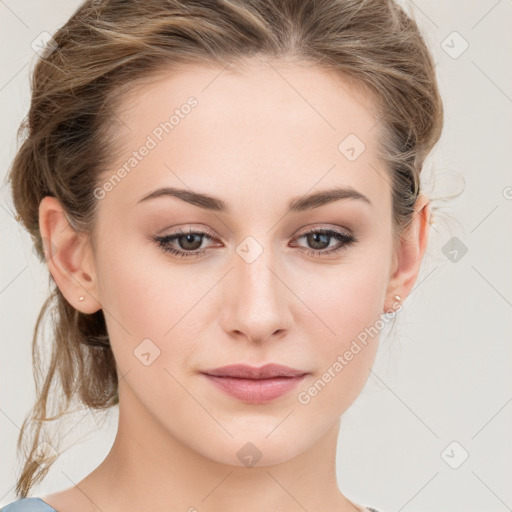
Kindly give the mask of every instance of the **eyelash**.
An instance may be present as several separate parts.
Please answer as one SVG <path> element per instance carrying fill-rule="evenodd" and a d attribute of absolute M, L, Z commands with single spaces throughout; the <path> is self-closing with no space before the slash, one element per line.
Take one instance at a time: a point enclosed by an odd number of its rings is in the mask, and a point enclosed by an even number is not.
<path fill-rule="evenodd" d="M 353 235 L 325 228 L 318 228 L 302 234 L 296 238 L 300 239 L 311 234 L 320 234 L 327 235 L 339 241 L 342 245 L 333 249 L 326 250 L 302 249 L 307 255 L 317 257 L 322 257 L 326 255 L 333 255 L 339 253 L 349 246 L 355 243 L 357 240 Z M 170 246 L 169 243 L 183 236 L 192 234 L 195 235 L 200 235 L 209 240 L 216 239 L 213 235 L 207 232 L 194 231 L 184 232 L 180 229 L 179 233 L 157 237 L 153 239 L 164 252 L 173 254 L 181 258 L 198 257 L 206 252 L 206 249 L 190 251 L 177 250 Z"/>

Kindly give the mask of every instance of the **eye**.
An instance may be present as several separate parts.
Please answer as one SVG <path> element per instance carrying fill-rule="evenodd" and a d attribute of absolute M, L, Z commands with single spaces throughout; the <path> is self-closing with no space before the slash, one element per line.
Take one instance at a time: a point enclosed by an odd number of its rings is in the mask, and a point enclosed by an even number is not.
<path fill-rule="evenodd" d="M 325 255 L 332 255 L 337 254 L 346 249 L 349 245 L 354 244 L 357 240 L 352 234 L 331 229 L 319 228 L 307 232 L 297 237 L 298 239 L 305 238 L 308 244 L 313 247 L 313 249 L 305 250 L 306 254 L 317 257 L 321 257 Z M 338 245 L 326 250 L 324 249 L 328 247 L 333 239 L 338 241 Z"/>
<path fill-rule="evenodd" d="M 165 251 L 181 258 L 194 256 L 198 257 L 207 251 L 204 249 L 198 251 L 202 244 L 202 238 L 209 240 L 215 239 L 212 235 L 207 232 L 194 231 L 191 229 L 187 232 L 183 232 L 180 228 L 179 232 L 180 233 L 156 237 L 154 239 L 158 246 Z M 176 240 L 181 248 L 182 249 L 171 246 Z"/>
<path fill-rule="evenodd" d="M 179 233 L 155 237 L 154 240 L 162 250 L 182 258 L 193 257 L 198 257 L 207 252 L 207 249 L 200 249 L 203 239 L 212 240 L 216 239 L 211 233 L 207 232 L 189 230 L 185 232 L 180 229 Z M 355 243 L 357 240 L 353 235 L 345 232 L 330 229 L 320 228 L 302 234 L 296 239 L 306 238 L 308 244 L 314 248 L 305 250 L 306 254 L 317 257 L 328 255 L 338 254 L 348 246 Z M 330 243 L 333 239 L 338 241 L 338 245 L 326 250 L 331 245 Z M 173 246 L 176 242 L 179 247 Z"/>

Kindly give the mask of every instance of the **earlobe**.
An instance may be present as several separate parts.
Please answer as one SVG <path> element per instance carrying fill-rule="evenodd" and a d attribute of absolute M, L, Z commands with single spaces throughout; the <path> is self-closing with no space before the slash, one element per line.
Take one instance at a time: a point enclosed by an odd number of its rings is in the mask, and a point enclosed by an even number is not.
<path fill-rule="evenodd" d="M 390 278 L 386 295 L 387 298 L 384 310 L 389 311 L 389 302 L 393 302 L 390 298 L 397 295 L 401 297 L 403 301 L 408 295 L 412 289 L 417 279 L 423 257 L 427 246 L 430 224 L 430 211 L 428 198 L 421 193 L 416 200 L 414 212 L 410 226 L 401 238 L 399 246 L 397 249 L 395 270 L 393 274 Z"/>
<path fill-rule="evenodd" d="M 68 302 L 79 311 L 88 314 L 94 313 L 102 308 L 97 298 L 96 279 L 92 257 L 86 234 L 77 232 L 70 224 L 66 216 L 64 208 L 56 198 L 47 195 L 41 201 L 39 207 L 39 227 L 45 255 L 45 259 L 53 279 Z"/>

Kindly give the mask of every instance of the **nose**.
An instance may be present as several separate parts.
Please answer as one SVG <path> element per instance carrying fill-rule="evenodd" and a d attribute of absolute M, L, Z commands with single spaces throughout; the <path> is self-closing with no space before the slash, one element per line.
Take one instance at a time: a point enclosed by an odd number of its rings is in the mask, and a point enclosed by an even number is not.
<path fill-rule="evenodd" d="M 291 317 L 288 300 L 293 296 L 284 283 L 284 276 L 280 276 L 283 272 L 277 268 L 270 256 L 270 250 L 263 250 L 254 260 L 246 255 L 243 251 L 234 255 L 234 266 L 225 285 L 225 298 L 222 310 L 221 320 L 225 331 L 241 338 L 245 337 L 250 341 L 260 343 L 274 336 L 281 335 L 289 329 Z"/>

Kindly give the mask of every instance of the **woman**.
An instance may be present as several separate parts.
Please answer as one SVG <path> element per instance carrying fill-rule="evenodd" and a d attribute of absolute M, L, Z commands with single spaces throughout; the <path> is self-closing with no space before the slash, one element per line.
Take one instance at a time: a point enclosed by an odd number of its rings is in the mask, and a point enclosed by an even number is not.
<path fill-rule="evenodd" d="M 36 343 L 41 319 L 50 312 L 54 321 L 52 358 L 32 412 L 23 425 L 18 446 L 30 439 L 29 454 L 16 484 L 18 499 L 2 511 L 115 512 L 181 510 L 195 511 L 276 510 L 373 511 L 344 497 L 337 484 L 335 454 L 341 417 L 364 388 L 375 356 L 380 328 L 396 314 L 415 283 L 428 240 L 430 205 L 418 186 L 422 163 L 441 135 L 443 115 L 432 59 L 414 20 L 392 1 L 272 0 L 86 1 L 53 37 L 35 69 L 27 136 L 15 159 L 10 174 L 16 211 L 48 266 L 54 288 L 39 317 L 34 337 Z M 116 440 L 104 461 L 78 484 L 49 496 L 27 497 L 32 485 L 44 478 L 59 449 L 45 434 L 44 418 L 63 415 L 72 401 L 97 409 L 120 406 Z M 64 405 L 56 411 L 48 410 L 49 385 L 61 385 Z"/>

